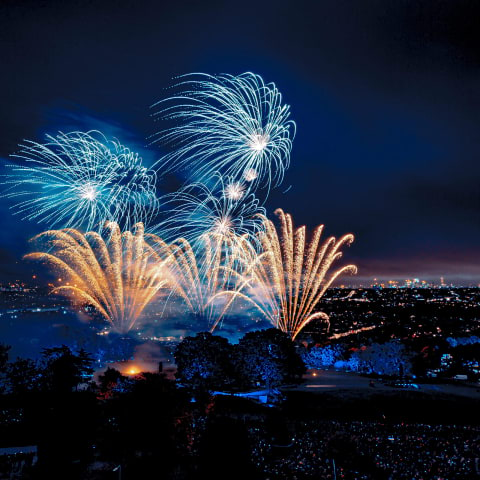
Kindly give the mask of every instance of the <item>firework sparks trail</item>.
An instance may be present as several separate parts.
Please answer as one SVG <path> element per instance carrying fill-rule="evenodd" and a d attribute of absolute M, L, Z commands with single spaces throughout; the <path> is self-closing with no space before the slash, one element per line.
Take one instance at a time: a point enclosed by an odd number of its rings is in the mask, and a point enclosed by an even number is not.
<path fill-rule="evenodd" d="M 158 205 L 155 189 L 156 174 L 143 166 L 141 157 L 116 141 L 111 141 L 98 131 L 59 133 L 55 136 L 47 135 L 45 144 L 27 141 L 13 157 L 21 160 L 22 164 L 7 164 L 10 171 L 3 183 L 7 188 L 2 195 L 19 201 L 12 207 L 23 219 L 34 220 L 48 224 L 49 228 L 66 227 L 84 228 L 88 230 L 102 227 L 105 221 L 114 221 L 127 230 L 137 222 L 147 222 Z"/>
<path fill-rule="evenodd" d="M 126 333 L 135 326 L 145 308 L 156 295 L 167 283 L 166 272 L 162 263 L 150 261 L 153 253 L 144 240 L 144 226 L 140 222 L 134 226 L 134 233 L 127 231 L 122 233 L 117 223 L 107 222 L 104 227 L 104 235 L 92 231 L 84 234 L 75 229 L 49 230 L 38 235 L 31 240 L 43 246 L 45 251 L 27 254 L 24 258 L 46 263 L 61 275 L 66 283 L 53 289 L 53 293 L 68 295 L 75 304 L 93 306 L 110 324 L 113 329 L 120 333 Z"/>
<path fill-rule="evenodd" d="M 375 325 L 373 326 L 369 326 L 351 330 L 346 332 L 338 333 L 334 334 L 329 337 L 329 339 L 336 339 L 358 334 L 367 331 L 373 330 L 374 329 L 379 327 Z"/>
<path fill-rule="evenodd" d="M 242 299 L 254 305 L 271 324 L 289 334 L 294 339 L 303 328 L 314 319 L 321 319 L 329 323 L 329 317 L 324 312 L 313 312 L 325 292 L 340 275 L 347 273 L 356 274 L 357 268 L 353 265 L 348 265 L 329 273 L 332 264 L 341 257 L 341 248 L 352 243 L 354 239 L 353 235 L 347 234 L 337 240 L 333 237 L 328 238 L 322 245 L 320 241 L 324 225 L 317 226 L 311 239 L 307 244 L 305 225 L 294 230 L 292 217 L 279 208 L 275 213 L 280 217 L 280 233 L 271 220 L 264 218 L 265 230 L 259 234 L 262 251 L 259 255 L 256 250 L 245 238 L 239 257 L 244 264 L 239 273 L 231 272 L 235 276 L 236 286 L 233 290 L 219 293 L 213 296 L 228 295 L 230 298 L 224 310 L 225 312 L 236 299 Z"/>
<path fill-rule="evenodd" d="M 165 220 L 148 230 L 170 243 L 178 238 L 185 238 L 199 256 L 199 251 L 205 251 L 205 238 L 213 235 L 221 238 L 221 241 L 209 242 L 215 248 L 228 251 L 235 243 L 235 238 L 245 235 L 253 242 L 257 239 L 257 234 L 263 227 L 264 208 L 260 206 L 259 200 L 252 193 L 246 193 L 242 186 L 233 182 L 230 178 L 225 179 L 217 173 L 214 177 L 215 188 L 209 188 L 206 184 L 197 183 L 191 184 L 172 194 L 164 196 L 161 200 L 166 209 Z M 239 192 L 241 192 L 241 198 L 236 198 Z M 214 254 L 209 258 L 215 258 Z"/>
<path fill-rule="evenodd" d="M 174 145 L 176 149 L 158 162 L 162 171 L 192 170 L 195 175 L 194 180 L 206 184 L 216 170 L 236 181 L 246 180 L 254 188 L 260 186 L 268 188 L 280 184 L 289 165 L 291 149 L 296 127 L 290 116 L 290 107 L 283 103 L 281 94 L 274 83 L 267 83 L 258 75 L 247 72 L 237 76 L 227 75 L 190 74 L 180 77 L 182 81 L 175 86 L 180 90 L 178 94 L 154 104 L 151 108 L 159 108 L 154 115 L 167 120 L 180 121 L 178 125 L 159 132 L 154 140 Z"/>
<path fill-rule="evenodd" d="M 155 252 L 155 260 L 164 266 L 168 274 L 169 287 L 174 294 L 182 299 L 190 311 L 204 321 L 209 328 L 215 323 L 216 327 L 215 318 L 219 316 L 219 306 L 210 301 L 213 296 L 228 289 L 230 285 L 230 273 L 237 268 L 237 259 L 239 239 L 235 237 L 226 237 L 217 233 L 211 233 L 202 237 L 200 249 L 198 242 L 195 250 L 186 238 L 179 238 L 169 245 L 158 236 L 153 234 L 146 234 L 146 240 Z"/>

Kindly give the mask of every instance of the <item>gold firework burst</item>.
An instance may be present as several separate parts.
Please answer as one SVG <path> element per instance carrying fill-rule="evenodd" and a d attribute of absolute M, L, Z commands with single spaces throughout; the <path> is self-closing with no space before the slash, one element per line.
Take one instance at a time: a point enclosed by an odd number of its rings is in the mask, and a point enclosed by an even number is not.
<path fill-rule="evenodd" d="M 229 278 L 237 258 L 237 236 L 214 232 L 203 235 L 196 243 L 195 250 L 186 238 L 179 238 L 169 245 L 158 236 L 153 234 L 146 234 L 146 240 L 155 252 L 155 260 L 164 266 L 168 277 L 169 289 L 179 297 L 183 299 L 189 310 L 206 321 L 209 327 L 213 324 L 217 325 L 218 321 L 214 322 L 219 309 L 211 300 L 217 293 L 222 292 L 229 288 Z"/>
<path fill-rule="evenodd" d="M 102 236 L 96 232 L 88 232 L 84 234 L 74 229 L 50 230 L 38 235 L 31 240 L 42 245 L 44 251 L 27 254 L 25 258 L 45 262 L 59 272 L 65 283 L 53 289 L 53 293 L 67 294 L 76 304 L 93 306 L 111 325 L 114 330 L 120 333 L 126 333 L 135 325 L 145 308 L 161 288 L 167 285 L 164 265 L 151 261 L 152 250 L 144 240 L 144 225 L 138 222 L 134 227 L 134 233 L 129 231 L 121 232 L 117 223 L 107 222 Z"/>
<path fill-rule="evenodd" d="M 224 310 L 230 307 L 234 300 L 240 298 L 254 305 L 274 326 L 291 335 L 293 340 L 309 322 L 316 319 L 330 320 L 324 312 L 313 312 L 325 292 L 340 275 L 347 273 L 356 274 L 357 268 L 353 265 L 347 265 L 330 273 L 331 266 L 342 256 L 341 248 L 352 243 L 354 239 L 353 234 L 346 234 L 337 240 L 333 237 L 328 238 L 324 243 L 320 243 L 323 225 L 315 228 L 311 240 L 307 243 L 305 226 L 294 229 L 292 216 L 277 208 L 276 213 L 280 219 L 280 228 L 278 232 L 273 222 L 264 217 L 265 230 L 258 235 L 262 249 L 259 254 L 245 237 L 242 241 L 239 258 L 243 265 L 241 272 L 231 272 L 236 280 L 236 287 L 233 291 L 222 292 L 214 296 L 227 295 L 231 296 Z"/>

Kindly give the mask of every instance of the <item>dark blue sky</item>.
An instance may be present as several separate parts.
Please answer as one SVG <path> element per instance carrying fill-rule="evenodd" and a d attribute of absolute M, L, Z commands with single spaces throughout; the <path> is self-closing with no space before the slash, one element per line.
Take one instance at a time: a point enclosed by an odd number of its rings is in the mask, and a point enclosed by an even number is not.
<path fill-rule="evenodd" d="M 292 165 L 281 188 L 272 193 L 267 205 L 270 212 L 278 206 L 294 214 L 297 223 L 326 224 L 327 233 L 340 234 L 351 231 L 358 237 L 346 255 L 360 267 L 359 278 L 416 276 L 437 280 L 440 274 L 453 281 L 480 282 L 480 29 L 480 4 L 460 0 L 444 1 L 321 1 L 164 2 L 158 1 L 9 1 L 0 4 L 0 130 L 0 156 L 5 160 L 23 138 L 39 139 L 46 133 L 58 130 L 100 128 L 133 147 L 146 145 L 145 138 L 156 131 L 148 106 L 162 97 L 173 76 L 189 72 L 232 73 L 252 71 L 277 84 L 291 108 L 298 128 L 292 154 Z M 7 200 L 0 201 L 0 255 L 2 280 L 27 274 L 20 258 L 28 249 L 27 238 L 43 228 L 10 215 Z M 145 154 L 146 161 L 153 161 L 162 153 L 155 147 Z"/>

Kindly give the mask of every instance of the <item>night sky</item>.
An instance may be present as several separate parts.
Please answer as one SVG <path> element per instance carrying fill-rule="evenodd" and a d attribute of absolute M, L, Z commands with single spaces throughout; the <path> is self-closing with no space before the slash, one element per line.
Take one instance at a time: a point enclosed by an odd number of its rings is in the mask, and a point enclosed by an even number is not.
<path fill-rule="evenodd" d="M 0 155 L 4 163 L 23 139 L 41 140 L 45 133 L 61 130 L 97 128 L 140 150 L 146 163 L 152 163 L 163 153 L 158 146 L 147 147 L 147 137 L 157 131 L 149 106 L 162 97 L 176 75 L 193 72 L 238 74 L 250 70 L 277 84 L 297 124 L 291 166 L 282 185 L 272 193 L 266 206 L 270 214 L 277 206 L 292 213 L 297 223 L 312 227 L 323 222 L 329 234 L 355 233 L 357 239 L 345 256 L 359 266 L 358 283 L 375 277 L 400 279 L 414 276 L 437 281 L 442 274 L 448 282 L 480 283 L 480 33 L 480 4 L 472 1 L 339 0 L 226 2 L 196 1 L 4 1 L 0 4 L 0 96 Z M 11 202 L 0 198 L 0 281 L 29 277 L 30 267 L 23 264 L 20 257 L 28 251 L 27 239 L 44 228 L 10 213 Z"/>

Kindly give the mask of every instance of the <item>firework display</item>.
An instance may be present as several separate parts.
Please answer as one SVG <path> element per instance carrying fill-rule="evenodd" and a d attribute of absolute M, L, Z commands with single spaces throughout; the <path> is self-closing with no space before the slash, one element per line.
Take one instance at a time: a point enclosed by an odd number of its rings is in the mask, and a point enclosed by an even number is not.
<path fill-rule="evenodd" d="M 65 294 L 76 304 L 92 307 L 118 332 L 125 333 L 138 326 L 145 308 L 163 291 L 162 301 L 182 302 L 192 314 L 212 331 L 219 326 L 238 300 L 253 305 L 263 318 L 295 339 L 299 332 L 312 320 L 321 319 L 328 323 L 328 315 L 315 309 L 324 293 L 341 274 L 357 272 L 353 264 L 332 271 L 332 266 L 342 256 L 340 249 L 354 241 L 349 233 L 337 240 L 333 236 L 320 243 L 323 226 L 317 227 L 307 242 L 305 226 L 294 229 L 292 217 L 279 208 L 280 228 L 267 218 L 264 203 L 272 188 L 280 184 L 290 163 L 290 155 L 296 127 L 277 87 L 254 73 L 235 75 L 186 74 L 173 88 L 179 93 L 155 104 L 155 116 L 176 124 L 158 133 L 154 140 L 174 147 L 149 170 L 139 156 L 115 140 L 108 139 L 98 131 L 60 133 L 46 136 L 44 144 L 26 140 L 14 157 L 18 162 L 7 165 L 3 195 L 16 201 L 14 211 L 25 219 L 46 223 L 51 229 L 36 236 L 32 241 L 41 248 L 25 257 L 44 262 L 57 271 L 64 282 L 52 291 Z M 189 181 L 178 189 L 157 196 L 158 180 L 170 171 Z"/>
<path fill-rule="evenodd" d="M 61 276 L 63 284 L 54 288 L 53 293 L 67 294 L 75 304 L 93 306 L 118 333 L 126 333 L 135 326 L 144 309 L 167 282 L 167 278 L 162 262 L 152 262 L 152 252 L 144 240 L 144 228 L 142 223 L 134 225 L 134 232 L 126 231 L 122 233 L 117 223 L 109 222 L 104 227 L 103 236 L 96 232 L 89 232 L 85 234 L 73 229 L 52 230 L 41 233 L 31 240 L 42 247 L 42 251 L 31 253 L 25 256 L 26 259 L 41 261 L 49 265 Z"/>
<path fill-rule="evenodd" d="M 256 186 L 270 187 L 281 183 L 285 169 L 289 167 L 291 149 L 296 127 L 294 122 L 290 119 L 290 107 L 283 103 L 281 94 L 273 83 L 265 83 L 259 75 L 248 72 L 237 76 L 223 75 L 192 74 L 180 77 L 180 83 L 176 86 L 179 93 L 152 106 L 158 110 L 153 115 L 168 120 L 177 120 L 178 124 L 157 134 L 157 139 L 174 147 L 173 151 L 160 161 L 160 169 L 183 170 L 187 167 L 194 172 L 195 181 L 208 182 L 215 171 L 220 171 L 222 175 L 231 177 L 236 181 L 246 180 Z"/>
<path fill-rule="evenodd" d="M 212 233 L 201 236 L 201 247 L 193 248 L 189 241 L 184 238 L 179 238 L 171 244 L 166 244 L 159 236 L 152 234 L 146 234 L 146 240 L 155 252 L 155 260 L 164 265 L 168 275 L 169 287 L 174 294 L 182 299 L 190 312 L 203 322 L 208 329 L 215 328 L 222 313 L 221 308 L 210 300 L 218 293 L 224 291 L 229 287 L 230 273 L 236 267 L 240 243 L 234 236 L 226 238 L 221 234 Z"/>
<path fill-rule="evenodd" d="M 223 237 L 228 244 L 233 237 L 247 235 L 253 238 L 258 231 L 264 227 L 261 218 L 265 215 L 265 211 L 254 194 L 245 192 L 241 186 L 230 179 L 225 179 L 217 173 L 213 177 L 215 188 L 210 188 L 207 184 L 197 183 L 189 184 L 178 191 L 162 198 L 162 204 L 166 207 L 164 220 L 150 229 L 152 233 L 158 234 L 164 239 L 170 241 L 183 236 L 194 246 L 199 242 L 199 249 L 203 248 L 203 237 L 213 234 Z"/>
<path fill-rule="evenodd" d="M 314 231 L 310 242 L 306 242 L 306 230 L 305 226 L 294 229 L 292 216 L 277 208 L 275 213 L 280 217 L 280 233 L 272 222 L 264 217 L 265 231 L 259 234 L 263 252 L 259 254 L 244 241 L 240 257 L 244 263 L 243 273 L 237 275 L 237 288 L 233 291 L 223 292 L 217 295 L 230 295 L 229 305 L 236 299 L 241 298 L 254 305 L 274 326 L 291 335 L 293 340 L 310 321 L 319 318 L 328 322 L 328 316 L 322 312 L 313 312 L 325 292 L 340 275 L 347 273 L 355 274 L 357 270 L 354 265 L 347 265 L 330 273 L 330 268 L 342 255 L 341 248 L 352 243 L 354 239 L 353 235 L 347 234 L 337 240 L 333 237 L 328 238 L 324 243 L 320 243 L 323 225 L 318 226 Z"/>
<path fill-rule="evenodd" d="M 155 189 L 156 175 L 143 166 L 142 160 L 138 155 L 116 141 L 111 141 L 98 131 L 59 133 L 55 136 L 47 135 L 45 143 L 26 141 L 12 157 L 21 160 L 22 164 L 8 164 L 9 173 L 3 183 L 7 186 L 4 195 L 15 200 L 14 210 L 25 219 L 34 220 L 47 224 L 50 228 L 59 227 L 69 227 L 90 229 L 101 228 L 105 221 L 115 221 L 127 229 L 138 221 L 147 222 L 157 204 Z"/>

